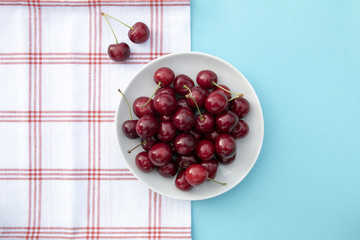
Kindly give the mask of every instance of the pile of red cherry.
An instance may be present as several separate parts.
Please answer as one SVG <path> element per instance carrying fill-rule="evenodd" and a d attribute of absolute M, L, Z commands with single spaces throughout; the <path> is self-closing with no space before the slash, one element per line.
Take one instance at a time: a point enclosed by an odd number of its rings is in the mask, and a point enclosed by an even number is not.
<path fill-rule="evenodd" d="M 246 116 L 250 109 L 249 102 L 240 94 L 232 93 L 227 86 L 217 84 L 218 79 L 215 72 L 208 70 L 200 71 L 196 77 L 197 87 L 191 78 L 183 74 L 175 75 L 171 68 L 161 67 L 155 73 L 153 78 L 158 87 L 151 98 L 143 96 L 136 99 L 133 104 L 133 111 L 139 119 L 133 121 L 129 103 L 124 95 L 119 91 L 125 98 L 129 108 L 131 120 L 125 121 L 122 126 L 123 133 L 130 139 L 141 138 L 141 143 L 127 153 L 140 146 L 145 149 L 134 158 L 137 166 L 142 172 L 149 172 L 155 169 L 164 177 L 172 177 L 176 175 L 175 185 L 178 189 L 186 191 L 209 180 L 225 185 L 227 183 L 221 183 L 214 180 L 219 164 L 230 164 L 236 159 L 236 139 L 245 137 L 249 131 L 249 126 L 242 118 Z"/>

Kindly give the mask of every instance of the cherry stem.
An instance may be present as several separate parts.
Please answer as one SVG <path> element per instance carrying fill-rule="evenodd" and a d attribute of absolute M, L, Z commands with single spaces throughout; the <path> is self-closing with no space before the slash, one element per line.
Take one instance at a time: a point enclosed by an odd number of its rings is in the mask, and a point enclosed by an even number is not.
<path fill-rule="evenodd" d="M 234 93 L 224 88 L 213 81 L 211 82 L 219 88 L 227 92 L 232 94 L 237 95 L 240 97 L 244 95 L 245 94 L 242 94 Z"/>
<path fill-rule="evenodd" d="M 189 98 L 193 100 L 195 104 L 200 116 L 200 120 L 203 121 L 204 121 L 203 115 L 202 115 L 199 107 L 195 99 L 191 96 L 190 97 L 191 92 L 190 88 L 184 84 L 183 87 L 187 89 L 189 92 L 190 93 L 184 96 L 187 98 Z"/>
<path fill-rule="evenodd" d="M 130 115 L 130 119 L 133 120 L 131 110 L 130 105 L 126 97 L 119 88 L 118 91 L 125 99 L 127 103 Z"/>
<path fill-rule="evenodd" d="M 227 184 L 225 183 L 219 182 L 213 179 L 208 177 L 207 179 L 221 185 L 225 186 Z"/>
<path fill-rule="evenodd" d="M 113 17 L 102 12 L 101 14 L 106 17 L 106 16 L 111 18 L 121 23 L 131 29 L 134 30 L 134 28 L 117 19 Z"/>
<path fill-rule="evenodd" d="M 228 100 L 229 102 L 235 99 L 243 96 L 243 94 L 236 96 Z"/>
<path fill-rule="evenodd" d="M 155 94 L 156 92 L 159 88 L 161 84 L 161 82 L 159 82 L 157 86 L 157 87 L 152 95 L 145 104 L 141 105 L 140 106 L 140 107 L 144 107 L 148 104 Z"/>
<path fill-rule="evenodd" d="M 140 146 L 146 144 L 147 142 L 145 139 L 144 141 L 137 145 L 131 149 L 126 152 L 129 154 L 134 150 Z"/>
<path fill-rule="evenodd" d="M 107 15 L 103 13 L 100 14 L 103 16 L 104 16 L 113 34 L 117 44 L 118 44 L 118 41 L 113 29 L 107 17 L 109 15 Z"/>

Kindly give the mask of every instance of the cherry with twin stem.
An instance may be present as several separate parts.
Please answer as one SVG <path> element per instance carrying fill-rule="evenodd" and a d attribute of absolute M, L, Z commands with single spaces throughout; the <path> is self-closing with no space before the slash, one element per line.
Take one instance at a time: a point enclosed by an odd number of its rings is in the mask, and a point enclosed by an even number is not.
<path fill-rule="evenodd" d="M 184 96 L 187 98 L 189 98 L 193 100 L 195 104 L 197 109 L 200 116 L 200 120 L 203 121 L 204 119 L 204 118 L 201 113 L 200 109 L 196 101 L 191 95 L 191 91 L 189 87 L 184 84 L 183 87 L 187 89 L 189 92 L 190 93 Z"/>

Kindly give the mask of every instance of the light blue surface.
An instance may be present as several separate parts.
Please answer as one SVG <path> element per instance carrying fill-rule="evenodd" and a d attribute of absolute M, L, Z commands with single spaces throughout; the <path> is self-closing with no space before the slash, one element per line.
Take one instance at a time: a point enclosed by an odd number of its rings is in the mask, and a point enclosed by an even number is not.
<path fill-rule="evenodd" d="M 192 50 L 213 54 L 231 63 L 245 75 L 257 92 L 263 109 L 265 126 L 265 136 L 261 154 L 253 169 L 243 182 L 229 192 L 216 198 L 192 203 L 192 228 L 194 240 L 224 239 L 261 240 L 277 239 L 356 240 L 360 239 L 360 1 L 311 1 L 278 1 L 256 0 L 250 1 L 226 0 L 191 0 Z"/>

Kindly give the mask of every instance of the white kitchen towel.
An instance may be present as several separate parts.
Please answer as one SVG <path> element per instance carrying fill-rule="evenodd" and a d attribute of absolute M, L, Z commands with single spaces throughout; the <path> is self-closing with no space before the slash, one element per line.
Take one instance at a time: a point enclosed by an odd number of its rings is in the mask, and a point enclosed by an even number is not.
<path fill-rule="evenodd" d="M 0 171 L 0 239 L 191 239 L 191 202 L 168 198 L 150 190 L 133 176 L 121 158 L 115 132 L 115 111 L 120 98 L 117 88 L 125 89 L 130 79 L 144 64 L 165 54 L 180 51 L 190 51 L 190 0 L 128 0 L 86 1 L 74 0 L 64 1 L 32 0 L 26 1 L 0 0 Z M 139 21 L 146 23 L 151 31 L 151 38 L 144 44 L 131 43 L 127 35 L 128 29 L 116 21 L 109 19 L 120 42 L 127 42 L 131 50 L 131 57 L 123 63 L 115 63 L 107 56 L 107 47 L 115 41 L 105 19 L 100 15 L 102 11 L 131 25 Z"/>

